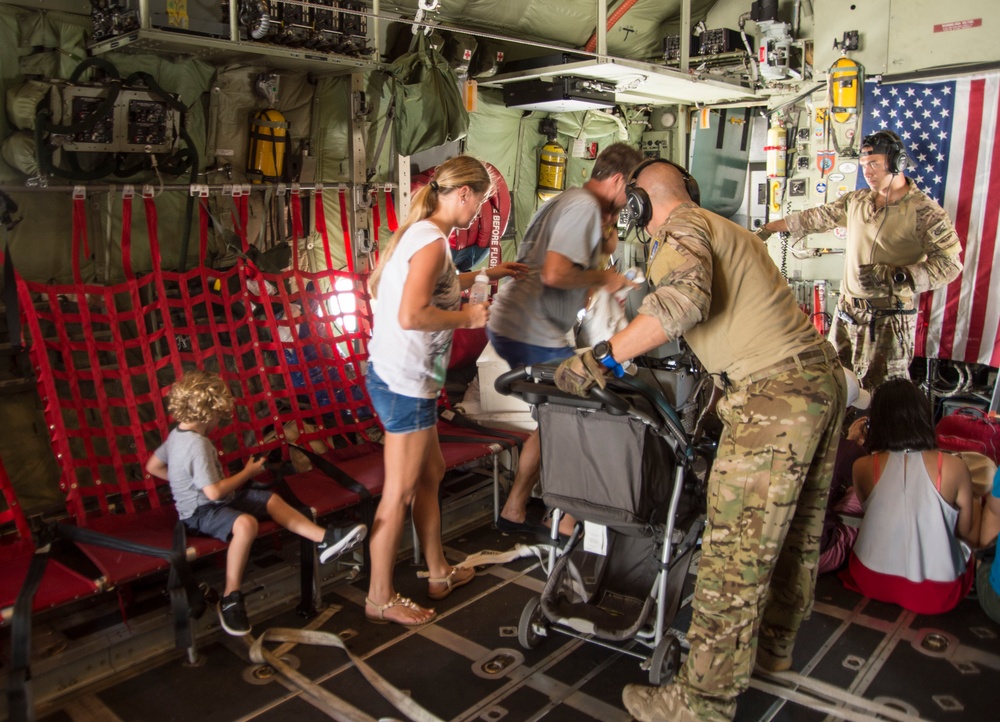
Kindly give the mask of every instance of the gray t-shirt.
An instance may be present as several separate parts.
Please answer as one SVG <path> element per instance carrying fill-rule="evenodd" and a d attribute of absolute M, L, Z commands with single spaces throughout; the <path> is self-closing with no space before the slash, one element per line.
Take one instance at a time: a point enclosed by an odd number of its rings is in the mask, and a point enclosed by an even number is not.
<path fill-rule="evenodd" d="M 518 342 L 549 348 L 573 345 L 567 336 L 586 302 L 588 288 L 563 290 L 544 286 L 541 279 L 541 271 L 548 251 L 557 252 L 585 270 L 596 268 L 602 236 L 601 209 L 596 196 L 582 188 L 571 188 L 545 203 L 536 214 L 525 233 L 517 260 L 529 266 L 529 274 L 523 279 L 504 282 L 490 309 L 489 328 L 493 333 Z"/>
<path fill-rule="evenodd" d="M 197 508 L 203 505 L 213 503 L 204 493 L 202 489 L 223 479 L 223 472 L 215 447 L 208 438 L 194 431 L 174 428 L 163 443 L 154 451 L 154 455 L 168 466 L 168 480 L 179 518 L 185 519 L 193 515 Z"/>

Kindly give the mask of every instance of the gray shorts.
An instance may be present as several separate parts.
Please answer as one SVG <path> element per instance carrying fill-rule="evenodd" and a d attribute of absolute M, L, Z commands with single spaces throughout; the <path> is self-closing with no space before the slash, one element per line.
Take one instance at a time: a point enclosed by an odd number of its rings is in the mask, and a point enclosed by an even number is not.
<path fill-rule="evenodd" d="M 269 491 L 254 489 L 239 489 L 232 500 L 221 502 L 214 502 L 200 506 L 193 515 L 183 520 L 186 527 L 192 533 L 216 538 L 224 542 L 229 542 L 235 521 L 241 514 L 249 514 L 258 520 L 268 519 L 267 504 L 273 493 Z"/>

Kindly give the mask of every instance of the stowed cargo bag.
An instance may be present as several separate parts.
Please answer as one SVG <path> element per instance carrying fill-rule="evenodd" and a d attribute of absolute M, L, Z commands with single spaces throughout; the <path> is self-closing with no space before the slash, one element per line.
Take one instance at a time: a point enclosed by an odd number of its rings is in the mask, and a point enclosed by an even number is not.
<path fill-rule="evenodd" d="M 417 50 L 399 57 L 388 69 L 393 79 L 393 100 L 395 108 L 394 135 L 398 154 L 408 155 L 466 137 L 469 119 L 460 94 L 457 76 L 443 56 L 429 45 L 424 35 L 420 33 L 417 37 Z"/>
<path fill-rule="evenodd" d="M 601 410 L 588 410 L 553 404 L 541 404 L 538 408 L 541 451 L 541 485 L 543 501 L 577 518 L 641 534 L 650 524 L 662 524 L 666 521 L 675 465 L 668 443 L 641 421 L 626 415 L 616 416 Z"/>

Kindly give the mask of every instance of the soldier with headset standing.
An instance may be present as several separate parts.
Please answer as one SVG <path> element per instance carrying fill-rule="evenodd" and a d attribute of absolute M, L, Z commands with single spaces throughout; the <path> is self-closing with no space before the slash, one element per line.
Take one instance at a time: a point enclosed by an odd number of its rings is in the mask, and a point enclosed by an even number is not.
<path fill-rule="evenodd" d="M 833 347 L 821 337 L 800 309 L 763 245 L 751 232 L 694 204 L 698 185 L 685 170 L 666 160 L 645 161 L 633 172 L 626 199 L 632 218 L 653 235 L 647 272 L 654 289 L 644 300 L 635 319 L 622 332 L 558 366 L 555 381 L 562 390 L 585 396 L 594 385 L 604 386 L 608 370 L 619 371 L 622 362 L 682 335 L 725 393 L 716 410 L 725 427 L 708 483 L 708 510 L 689 629 L 690 654 L 673 683 L 662 687 L 627 685 L 622 694 L 625 706 L 638 721 L 726 722 L 734 717 L 737 697 L 748 687 L 754 662 L 770 670 L 789 670 L 796 632 L 812 606 L 824 516 L 846 397 L 845 379 Z"/>
<path fill-rule="evenodd" d="M 840 297 L 830 335 L 844 365 L 852 368 L 865 388 L 874 389 L 885 379 L 895 377 L 909 378 L 909 367 L 914 354 L 916 319 L 915 297 L 918 293 L 943 287 L 958 277 L 962 269 L 960 240 L 946 212 L 903 174 L 910 164 L 900 137 L 890 130 L 880 130 L 862 139 L 860 167 L 870 188 L 846 193 L 835 202 L 771 221 L 757 233 L 765 239 L 774 232 L 790 232 L 796 237 L 846 226 L 847 242 Z"/>

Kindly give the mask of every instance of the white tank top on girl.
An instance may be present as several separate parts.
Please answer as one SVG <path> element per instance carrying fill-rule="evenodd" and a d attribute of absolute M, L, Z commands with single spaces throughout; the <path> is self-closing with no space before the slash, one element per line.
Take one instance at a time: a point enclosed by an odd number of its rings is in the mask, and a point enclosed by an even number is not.
<path fill-rule="evenodd" d="M 443 386 L 452 344 L 452 330 L 427 332 L 403 329 L 398 321 L 403 289 L 413 256 L 427 245 L 437 242 L 443 245 L 445 260 L 435 286 L 431 302 L 433 306 L 445 310 L 457 310 L 461 305 L 461 292 L 456 270 L 447 241 L 438 227 L 428 219 L 416 223 L 405 232 L 382 272 L 375 307 L 372 339 L 369 345 L 370 358 L 378 374 L 393 393 L 416 398 L 436 398 Z"/>
<path fill-rule="evenodd" d="M 954 533 L 959 512 L 942 498 L 928 472 L 921 452 L 890 452 L 886 465 L 872 492 L 864 503 L 865 515 L 854 549 L 855 555 L 869 570 L 906 579 L 918 583 L 923 581 L 952 582 L 965 572 L 968 555 Z"/>

